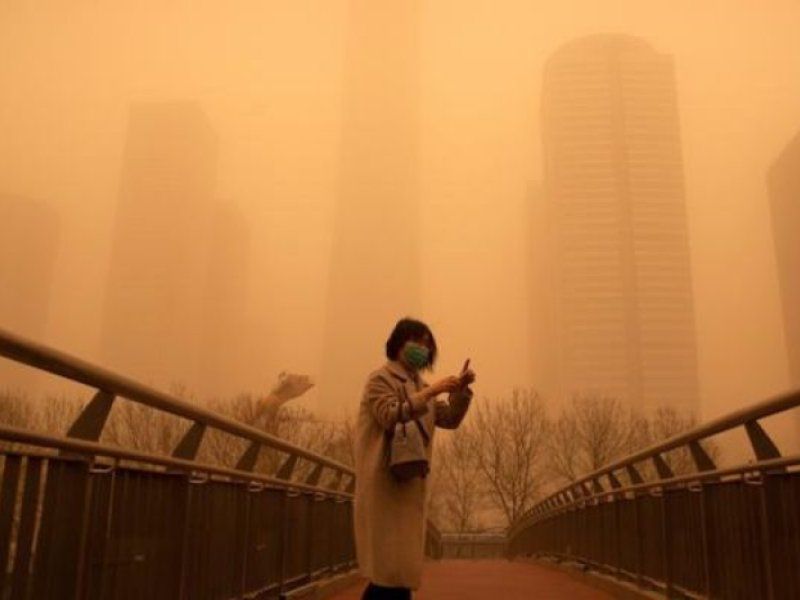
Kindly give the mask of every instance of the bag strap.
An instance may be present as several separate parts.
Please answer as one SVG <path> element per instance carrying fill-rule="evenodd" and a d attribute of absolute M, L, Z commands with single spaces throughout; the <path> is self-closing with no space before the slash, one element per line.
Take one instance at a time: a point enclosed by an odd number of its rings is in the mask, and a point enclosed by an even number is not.
<path fill-rule="evenodd" d="M 413 418 L 409 421 L 413 421 L 417 426 L 423 438 L 425 445 L 429 445 L 430 441 L 430 436 L 420 420 L 416 418 Z M 400 402 L 399 409 L 402 413 L 402 407 L 404 403 L 407 403 L 409 408 L 409 414 L 411 414 L 413 410 L 413 407 L 408 396 L 407 391 L 404 384 L 402 387 L 402 392 L 403 398 Z M 406 422 L 404 420 L 403 425 L 405 426 Z"/>

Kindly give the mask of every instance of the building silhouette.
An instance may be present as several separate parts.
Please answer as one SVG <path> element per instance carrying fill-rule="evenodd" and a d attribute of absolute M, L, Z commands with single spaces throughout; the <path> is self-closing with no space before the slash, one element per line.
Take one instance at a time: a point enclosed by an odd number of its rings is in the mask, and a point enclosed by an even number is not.
<path fill-rule="evenodd" d="M 197 385 L 202 351 L 210 232 L 217 161 L 217 138 L 204 113 L 197 104 L 189 102 L 138 103 L 131 108 L 123 161 L 105 309 L 103 335 L 103 354 L 109 367 L 161 387 L 185 386 L 192 389 Z"/>
<path fill-rule="evenodd" d="M 230 396 L 243 391 L 244 374 L 248 361 L 245 355 L 246 341 L 249 336 L 246 320 L 249 283 L 250 236 L 248 224 L 242 212 L 235 206 L 228 204 L 219 204 L 215 207 L 213 221 L 210 229 L 206 287 L 204 298 L 203 336 L 199 385 L 203 394 L 207 396 Z"/>
<path fill-rule="evenodd" d="M 681 410 L 695 410 L 698 402 L 697 357 L 680 132 L 673 61 L 639 39 L 622 35 L 599 35 L 578 39 L 562 47 L 549 60 L 545 68 L 542 109 L 546 188 L 552 237 L 555 341 L 559 395 L 594 395 L 618 398 L 629 405 L 646 410 L 665 405 Z"/>
<path fill-rule="evenodd" d="M 526 196 L 527 214 L 526 248 L 527 258 L 527 296 L 529 300 L 528 341 L 531 361 L 530 376 L 534 389 L 546 399 L 558 394 L 557 361 L 553 353 L 552 342 L 556 334 L 553 317 L 554 299 L 551 293 L 553 273 L 549 246 L 550 238 L 547 198 L 541 181 L 530 181 L 527 186 Z"/>
<path fill-rule="evenodd" d="M 418 4 L 416 0 L 405 2 L 374 2 L 370 0 L 352 0 L 346 51 L 340 179 L 329 278 L 321 375 L 318 389 L 320 410 L 325 413 L 332 406 L 355 406 L 367 375 L 383 361 L 383 346 L 392 326 L 399 317 L 418 314 L 419 308 L 418 204 L 416 183 L 418 122 L 417 91 L 417 54 Z"/>
<path fill-rule="evenodd" d="M 47 330 L 49 308 L 58 247 L 59 227 L 59 217 L 50 206 L 38 200 L 8 195 L 0 195 L 0 327 L 36 341 L 44 342 Z M 36 379 L 34 370 L 0 358 L 0 389 L 16 389 L 28 392 Z"/>
<path fill-rule="evenodd" d="M 787 352 L 791 380 L 794 387 L 800 386 L 800 134 L 797 134 L 790 142 L 769 170 L 768 177 L 768 186 L 772 217 L 772 230 L 775 245 Z"/>

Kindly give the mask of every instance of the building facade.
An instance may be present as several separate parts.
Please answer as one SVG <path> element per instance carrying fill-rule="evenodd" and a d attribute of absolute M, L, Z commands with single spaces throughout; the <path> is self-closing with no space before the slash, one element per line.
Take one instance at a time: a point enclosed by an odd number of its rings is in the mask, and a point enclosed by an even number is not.
<path fill-rule="evenodd" d="M 59 218 L 54 209 L 39 200 L 8 195 L 0 195 L 0 327 L 38 342 L 45 342 L 51 298 L 51 292 L 58 250 Z M 29 391 L 37 378 L 33 369 L 22 366 L 5 359 L 0 359 L 0 390 Z"/>
<path fill-rule="evenodd" d="M 591 395 L 617 398 L 630 405 L 647 411 L 662 405 L 693 412 L 698 406 L 698 384 L 693 299 L 675 75 L 671 57 L 655 52 L 645 41 L 622 35 L 599 35 L 576 40 L 559 49 L 546 64 L 542 100 L 542 119 L 547 203 L 551 240 L 552 313 L 560 396 Z"/>
<path fill-rule="evenodd" d="M 418 234 L 419 224 L 417 191 L 418 87 L 417 43 L 419 6 L 416 0 L 393 3 L 353 0 L 351 6 L 345 65 L 341 176 L 330 267 L 321 375 L 318 392 L 320 412 L 330 414 L 330 406 L 356 406 L 367 375 L 384 361 L 383 346 L 395 321 L 404 316 L 415 316 L 420 309 Z"/>
<path fill-rule="evenodd" d="M 106 364 L 113 369 L 163 388 L 196 388 L 201 364 L 210 233 L 217 161 L 217 137 L 201 107 L 191 102 L 143 103 L 132 106 L 125 145 L 104 316 L 102 351 Z"/>
<path fill-rule="evenodd" d="M 790 142 L 770 169 L 768 176 L 768 186 L 772 217 L 772 229 L 775 246 L 784 323 L 785 339 L 791 382 L 794 387 L 800 387 L 800 133 Z"/>

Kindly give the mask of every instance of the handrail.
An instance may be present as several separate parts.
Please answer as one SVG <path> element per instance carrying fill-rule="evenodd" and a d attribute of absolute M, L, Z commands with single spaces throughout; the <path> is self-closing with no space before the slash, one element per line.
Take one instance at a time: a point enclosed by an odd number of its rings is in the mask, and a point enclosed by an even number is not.
<path fill-rule="evenodd" d="M 584 484 L 590 484 L 608 475 L 670 451 L 752 422 L 756 422 L 762 418 L 800 406 L 800 390 L 795 390 L 746 408 L 738 410 L 638 451 L 598 469 L 571 482 L 549 495 L 523 514 L 511 528 L 509 534 L 513 534 L 519 524 L 529 521 L 531 516 L 555 499 L 562 496 L 575 489 L 585 490 Z M 584 491 L 578 500 L 585 500 L 590 497 L 606 495 L 613 492 L 618 493 L 632 488 L 631 485 L 597 493 Z M 741 467 L 740 471 L 751 470 L 758 467 L 758 463 Z M 708 474 L 719 477 L 720 473 L 715 469 Z M 699 473 L 695 473 L 690 477 L 681 479 L 697 479 Z M 791 461 L 779 461 L 783 464 L 795 464 Z M 663 480 L 652 485 L 664 484 Z"/>
<path fill-rule="evenodd" d="M 662 590 L 666 597 L 760 597 L 771 599 L 800 597 L 800 581 L 792 576 L 800 562 L 800 549 L 796 544 L 796 490 L 800 488 L 800 453 L 784 457 L 758 420 L 800 406 L 800 390 L 795 390 L 723 416 L 606 465 L 563 486 L 534 505 L 514 522 L 508 532 L 509 556 L 527 555 L 577 561 L 588 567 L 635 584 Z M 739 428 L 744 427 L 755 458 L 741 461 L 731 466 L 719 467 L 700 442 L 712 436 Z M 694 466 L 692 473 L 674 472 L 663 454 L 679 448 L 688 451 Z M 639 470 L 645 461 L 652 468 Z"/>
<path fill-rule="evenodd" d="M 73 438 L 46 435 L 0 424 L 0 440 L 68 451 L 81 455 L 100 456 L 151 464 L 188 472 L 195 471 L 232 478 L 244 482 L 259 482 L 276 487 L 314 493 L 323 492 L 327 495 L 352 500 L 353 494 L 348 492 L 306 484 L 301 482 L 290 481 L 257 473 L 179 458 L 135 450 Z"/>
<path fill-rule="evenodd" d="M 32 341 L 0 328 L 0 355 L 15 361 L 71 380 L 187 419 L 313 462 L 350 476 L 355 476 L 352 468 L 339 462 L 298 446 L 235 420 L 179 399 L 73 356 Z"/>
<path fill-rule="evenodd" d="M 210 410 L 204 409 L 82 360 L 0 329 L 0 356 L 93 388 L 97 391 L 65 433 L 39 432 L 0 422 L 0 562 L 12 564 L 0 574 L 0 597 L 115 597 L 123 590 L 136 595 L 163 598 L 278 596 L 321 578 L 350 571 L 356 566 L 352 519 L 355 476 L 353 468 Z M 188 428 L 169 454 L 99 442 L 117 396 L 189 420 Z M 210 461 L 199 452 L 206 432 L 213 428 L 246 442 L 235 465 Z M 262 472 L 256 467 L 261 449 L 271 448 L 288 455 L 274 472 Z M 298 459 L 310 462 L 308 472 L 292 477 Z"/>
<path fill-rule="evenodd" d="M 687 484 L 706 483 L 720 480 L 722 478 L 740 476 L 745 479 L 751 474 L 767 471 L 776 471 L 800 464 L 800 454 L 791 456 L 762 461 L 751 464 L 743 465 L 706 472 L 695 472 L 683 475 L 636 484 L 614 489 L 591 493 L 577 499 L 572 503 L 561 505 L 554 505 L 541 513 L 535 514 L 530 511 L 519 518 L 509 531 L 508 538 L 516 534 L 520 528 L 533 522 L 543 520 L 557 513 L 570 508 L 575 505 L 590 505 L 601 500 L 627 493 L 644 492 Z"/>

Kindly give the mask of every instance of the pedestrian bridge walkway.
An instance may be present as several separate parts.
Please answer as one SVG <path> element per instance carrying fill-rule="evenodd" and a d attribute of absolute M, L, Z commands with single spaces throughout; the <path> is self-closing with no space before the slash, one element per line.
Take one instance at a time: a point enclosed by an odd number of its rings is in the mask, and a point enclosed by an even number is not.
<path fill-rule="evenodd" d="M 348 466 L 237 421 L 0 329 L 0 357 L 86 386 L 93 395 L 70 426 L 55 434 L 18 426 L 0 414 L 0 599 L 135 598 L 174 600 L 260 599 L 284 597 L 335 580 L 343 582 L 356 566 L 353 540 L 352 505 L 356 473 Z M 689 598 L 800 599 L 800 455 L 784 456 L 760 424 L 762 419 L 800 407 L 800 391 L 753 405 L 647 448 L 574 481 L 541 500 L 511 524 L 501 549 L 509 558 L 556 557 L 664 596 Z M 564 574 L 530 562 L 441 560 L 429 562 L 419 598 L 512 600 L 516 598 L 603 598 L 602 594 Z M 186 427 L 168 453 L 155 453 L 100 441 L 112 408 L 122 402 L 177 416 Z M 734 430 L 747 435 L 753 458 L 721 469 L 703 447 L 707 438 Z M 234 442 L 224 460 L 209 462 L 198 452 L 210 439 Z M 441 535 L 431 525 L 426 541 L 426 555 L 437 560 L 449 555 Z M 692 464 L 685 471 L 673 472 L 668 457 L 674 450 L 689 454 Z M 258 466 L 264 457 L 276 459 L 268 470 Z M 356 598 L 359 588 L 342 593 L 341 598 Z"/>
<path fill-rule="evenodd" d="M 421 589 L 415 596 L 415 600 L 521 600 L 544 599 L 587 600 L 610 600 L 615 596 L 576 580 L 565 573 L 528 562 L 512 562 L 504 560 L 444 560 L 426 562 Z M 334 600 L 359 600 L 364 587 L 362 582 L 331 598 Z"/>

